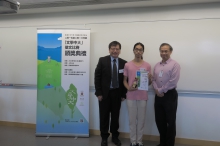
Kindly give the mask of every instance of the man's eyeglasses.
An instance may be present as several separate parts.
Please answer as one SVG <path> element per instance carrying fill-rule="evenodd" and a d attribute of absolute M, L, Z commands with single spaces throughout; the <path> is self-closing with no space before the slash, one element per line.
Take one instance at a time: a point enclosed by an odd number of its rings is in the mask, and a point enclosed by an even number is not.
<path fill-rule="evenodd" d="M 120 49 L 116 48 L 110 48 L 112 51 L 117 50 L 115 51 L 120 51 Z"/>

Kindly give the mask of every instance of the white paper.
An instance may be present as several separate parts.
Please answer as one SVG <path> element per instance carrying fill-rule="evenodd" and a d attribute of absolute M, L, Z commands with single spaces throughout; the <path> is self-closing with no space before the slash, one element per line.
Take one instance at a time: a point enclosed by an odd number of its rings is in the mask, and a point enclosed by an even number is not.
<path fill-rule="evenodd" d="M 138 85 L 138 90 L 144 90 L 148 91 L 148 72 L 144 71 L 145 72 L 141 71 L 137 71 Z"/>

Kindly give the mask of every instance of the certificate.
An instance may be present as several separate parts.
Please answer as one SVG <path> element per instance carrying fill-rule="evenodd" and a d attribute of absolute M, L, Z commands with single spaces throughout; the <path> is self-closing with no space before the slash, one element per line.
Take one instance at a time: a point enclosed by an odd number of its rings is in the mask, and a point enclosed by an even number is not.
<path fill-rule="evenodd" d="M 148 72 L 146 71 L 137 71 L 136 75 L 138 79 L 138 90 L 144 90 L 148 91 Z"/>

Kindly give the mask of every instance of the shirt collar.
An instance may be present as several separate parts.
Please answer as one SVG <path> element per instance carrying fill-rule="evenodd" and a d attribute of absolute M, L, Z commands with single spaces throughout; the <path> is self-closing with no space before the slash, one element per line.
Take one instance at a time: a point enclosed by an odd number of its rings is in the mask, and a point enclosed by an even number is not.
<path fill-rule="evenodd" d="M 161 60 L 160 64 L 169 64 L 167 63 L 171 62 L 172 59 L 170 58 L 165 62 L 163 63 Z"/>
<path fill-rule="evenodd" d="M 118 62 L 118 58 L 112 58 L 114 57 L 110 56 L 111 57 L 111 61 L 112 63 L 114 59 L 116 59 L 116 64 Z"/>

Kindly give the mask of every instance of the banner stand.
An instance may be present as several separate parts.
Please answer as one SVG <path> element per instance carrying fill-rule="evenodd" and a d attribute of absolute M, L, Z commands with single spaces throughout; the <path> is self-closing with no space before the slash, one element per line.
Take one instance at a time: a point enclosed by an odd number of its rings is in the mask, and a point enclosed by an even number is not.
<path fill-rule="evenodd" d="M 66 136 L 89 137 L 89 90 L 90 46 L 90 30 L 86 29 L 37 29 L 37 103 L 36 126 L 36 136 Z"/>

